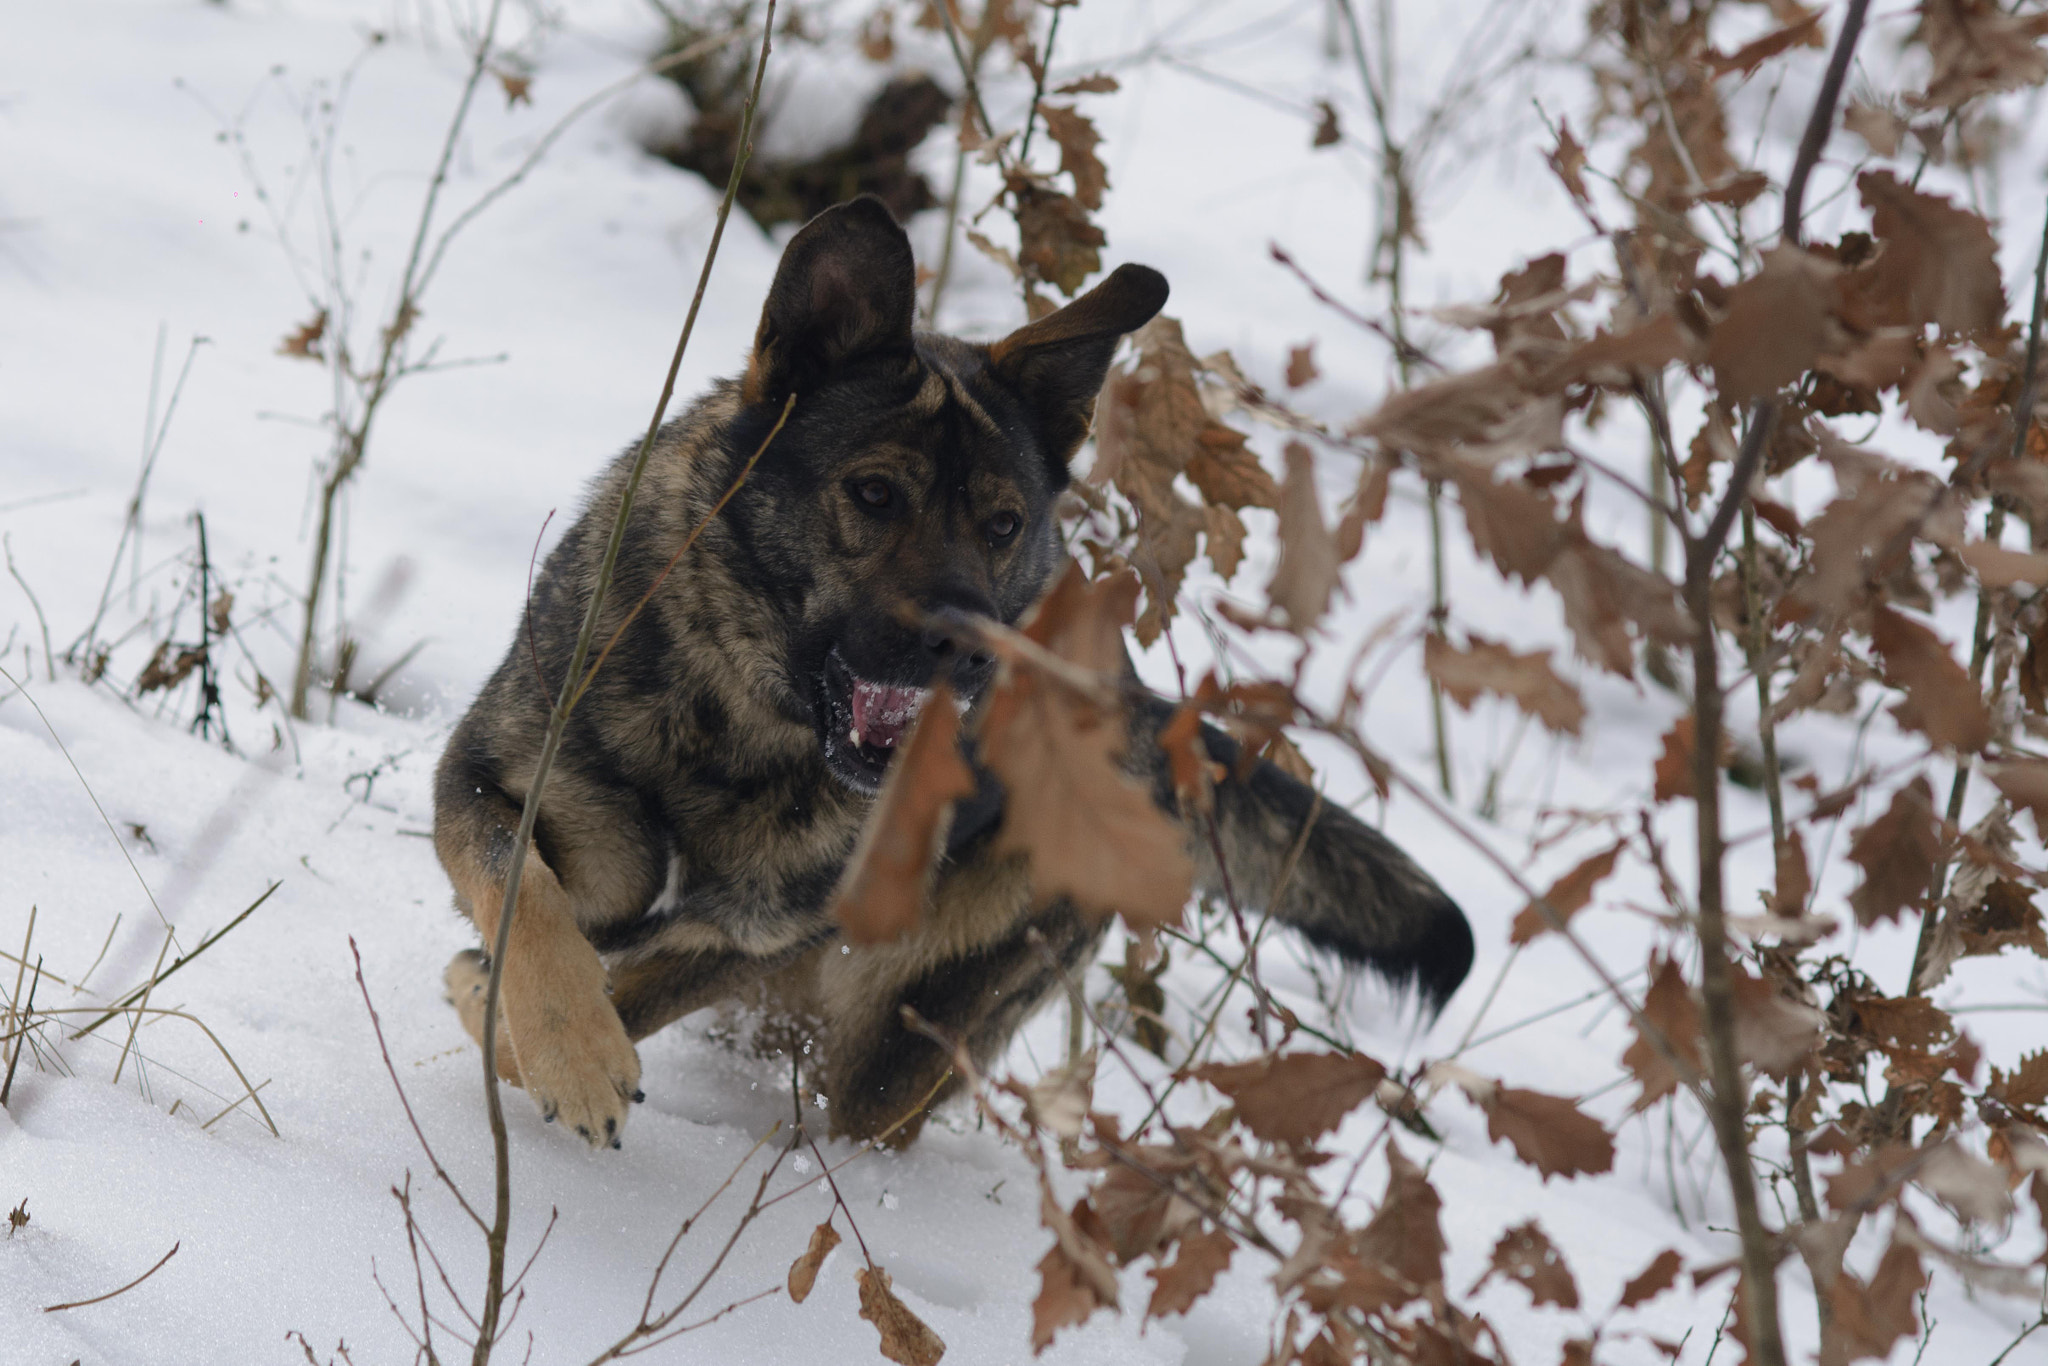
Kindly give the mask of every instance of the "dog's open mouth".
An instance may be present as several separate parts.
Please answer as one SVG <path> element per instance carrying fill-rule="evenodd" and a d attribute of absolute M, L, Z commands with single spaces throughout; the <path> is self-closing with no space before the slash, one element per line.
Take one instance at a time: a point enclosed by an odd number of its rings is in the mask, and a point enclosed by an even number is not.
<path fill-rule="evenodd" d="M 825 704 L 824 753 L 836 776 L 859 792 L 875 792 L 898 745 L 905 739 L 930 693 L 930 688 L 876 682 L 856 676 L 836 648 L 827 657 L 822 680 Z"/>

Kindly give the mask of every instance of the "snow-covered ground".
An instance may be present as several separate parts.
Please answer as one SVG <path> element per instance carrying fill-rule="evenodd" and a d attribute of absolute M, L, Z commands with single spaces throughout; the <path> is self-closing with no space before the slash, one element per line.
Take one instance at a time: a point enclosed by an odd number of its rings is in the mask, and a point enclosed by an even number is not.
<path fill-rule="evenodd" d="M 437 1187 L 397 1100 L 354 978 L 353 940 L 400 1079 L 435 1150 L 474 1199 L 490 1182 L 476 1054 L 441 998 L 439 967 L 468 940 L 424 835 L 439 744 L 509 639 L 535 537 L 560 533 L 588 476 L 645 424 L 713 223 L 715 191 L 636 149 L 635 128 L 676 114 L 674 93 L 649 81 L 571 125 L 524 180 L 455 239 L 418 323 L 461 366 L 407 378 L 388 403 L 346 507 L 347 603 L 366 620 L 363 677 L 425 640 L 376 711 L 348 703 L 288 731 L 255 678 L 288 679 L 331 376 L 277 348 L 315 313 L 323 252 L 351 283 L 366 346 L 402 261 L 465 64 L 450 13 L 434 0 L 109 0 L 5 8 L 0 64 L 0 531 L 59 652 L 93 620 L 153 421 L 165 427 L 133 553 L 117 571 L 103 635 L 135 631 L 99 685 L 48 667 L 38 614 L 13 578 L 0 588 L 0 691 L 0 949 L 42 961 L 37 1009 L 89 1009 L 148 977 L 172 925 L 181 953 L 278 883 L 268 902 L 152 999 L 182 1012 L 25 1056 L 0 1124 L 0 1207 L 25 1200 L 30 1222 L 0 1242 L 0 1362 L 259 1362 L 347 1351 L 356 1363 L 408 1360 L 413 1347 L 384 1301 L 417 1302 L 395 1186 L 408 1178 L 454 1286 L 480 1286 L 483 1244 Z M 1322 4 L 1279 0 L 1090 0 L 1063 18 L 1056 71 L 1115 70 L 1123 91 L 1088 99 L 1106 140 L 1108 258 L 1159 266 L 1198 354 L 1228 346 L 1252 376 L 1275 384 L 1289 347 L 1316 337 L 1322 378 L 1299 401 L 1335 421 L 1368 407 L 1389 381 L 1383 350 L 1317 305 L 1266 253 L 1277 240 L 1317 278 L 1350 292 L 1371 232 L 1373 170 L 1359 146 L 1312 150 L 1305 110 L 1328 97 L 1355 138 L 1366 128 L 1354 69 L 1326 55 Z M 1608 1177 L 1540 1183 L 1454 1094 L 1434 1104 L 1434 1160 L 1456 1292 L 1476 1279 L 1501 1229 L 1537 1217 L 1576 1271 L 1586 1311 L 1537 1310 L 1499 1282 L 1476 1298 L 1516 1361 L 1548 1363 L 1666 1246 L 1698 1266 L 1730 1256 L 1729 1221 L 1698 1114 L 1626 1116 L 1622 1019 L 1593 999 L 1476 1046 L 1463 1061 L 1518 1085 L 1578 1096 L 1617 1128 L 1621 1156 Z M 618 1152 L 590 1153 L 510 1096 L 517 1258 L 558 1215 L 519 1312 L 538 1362 L 585 1360 L 629 1327 L 672 1232 L 791 1105 L 786 1076 L 712 1040 L 694 1019 L 642 1045 L 647 1094 Z M 962 1363 L 1025 1361 L 1042 1233 L 1029 1165 L 958 1109 L 906 1153 L 866 1155 L 837 1176 L 871 1252 Z M 1606 264 L 1543 167 L 1531 81 L 1562 109 L 1578 94 L 1546 65 L 1482 89 L 1432 171 L 1412 302 L 1480 300 L 1525 251 L 1572 243 L 1575 272 Z M 1539 885 L 1583 857 L 1595 835 L 1536 846 L 1546 811 L 1604 809 L 1642 794 L 1676 699 L 1580 669 L 1592 715 L 1584 740 L 1560 743 L 1492 708 L 1453 716 L 1463 806 L 1500 770 L 1494 842 Z M 1553 940 L 1507 955 L 1517 892 L 1414 801 L 1365 804 L 1468 908 L 1481 946 L 1472 983 L 1429 1029 L 1365 986 L 1334 1025 L 1386 1062 L 1408 1064 L 1590 994 L 1591 976 Z M 535 76 L 526 104 L 487 81 L 453 163 L 443 221 L 511 172 L 579 101 L 630 74 L 654 42 L 650 7 L 618 0 L 507 6 L 507 28 Z M 1270 1268 L 1245 1254 L 1186 1319 L 1099 1315 L 1045 1353 L 1058 1363 L 1253 1363 L 1265 1353 Z M 189 580 L 198 511 L 215 567 L 237 594 L 226 706 L 238 756 L 187 732 L 191 706 L 124 697 Z M 875 1330 L 858 1319 L 850 1239 L 802 1307 L 771 1297 L 691 1334 L 665 1360 L 873 1360 Z M 779 247 L 735 216 L 678 391 L 740 366 Z M 1428 551 L 1419 505 L 1400 501 L 1351 570 L 1340 639 L 1426 606 Z M 1450 570 L 1458 623 L 1526 646 L 1562 640 L 1555 601 L 1501 584 L 1453 531 Z M 775 1286 L 832 1201 L 818 1184 L 774 1208 L 739 1244 L 701 1313 Z M 1927 1361 L 1987 1362 L 2032 1313 L 1934 1273 Z M 772 80 L 791 140 L 815 135 L 879 70 L 794 45 Z M 1426 688 L 1412 650 L 1371 697 L 1373 741 L 1416 774 L 1430 770 Z M 1405 14 L 1403 88 L 1436 89 L 1481 6 L 1412 3 Z M 1619 974 L 1642 962 L 1656 883 L 1638 868 L 1609 883 L 1587 933 Z M 963 247 L 941 323 L 983 337 L 1020 322 L 1015 293 L 993 266 Z M 1726 1294 L 1671 1291 L 1627 1321 L 1707 1360 Z M 1944 995 L 1989 1004 L 2048 1003 L 2042 966 L 1978 960 L 1962 965 Z M 1801 720 L 1785 747 L 1829 782 L 1853 765 L 1854 727 Z M 1988 1011 L 1965 1019 L 1994 1062 L 2039 1042 L 2041 1014 Z M 1311 966 L 1285 943 L 1266 953 L 1265 980 L 1305 1014 L 1316 1009 Z M 742 1190 L 684 1242 L 671 1283 L 688 1283 L 723 1238 Z M 1022 1036 L 1008 1065 L 1031 1076 L 1063 1051 L 1057 1011 Z M 1895 933 L 1852 944 L 1864 967 L 1895 986 L 1911 946 Z M 1770 880 L 1768 840 L 1748 840 L 1730 860 L 1738 905 Z M 1368 784 L 1334 747 L 1310 745 L 1335 801 L 1361 800 Z M 1593 502 L 1594 534 L 1636 544 L 1642 517 L 1624 499 Z M 1563 51 L 1576 9 L 1527 5 L 1518 28 Z M 1258 513 L 1238 592 L 1254 596 L 1273 558 L 1271 518 Z M 1804 1272 L 1786 1267 L 1787 1327 L 1805 1354 L 1813 1333 Z M 1195 961 L 1167 979 L 1178 1011 L 1221 975 Z M 42 1313 L 123 1285 L 177 1244 L 179 1253 L 140 1287 L 100 1305 Z M 1105 1066 L 1101 1103 L 1142 1113 L 1138 1086 Z M 1006 75 L 988 91 L 999 124 L 1029 93 Z M 1764 828 L 1761 800 L 1733 792 L 1730 829 Z M 1645 1340 L 1617 1340 L 1602 1361 L 1663 1360 Z M 1831 851 L 1822 902 L 1846 893 L 1842 838 Z M 1355 1152 L 1376 1128 L 1362 1113 L 1332 1143 Z M 1210 649 L 1190 622 L 1176 640 L 1191 669 Z M 936 137 L 921 156 L 941 183 L 952 158 Z M 2039 1250 L 2023 1214 L 2002 1254 Z M 911 227 L 928 260 L 941 226 L 930 214 Z M 816 1183 L 815 1166 L 795 1157 L 777 1180 Z M 309 137 L 333 125 L 332 156 L 311 156 Z M 2012 163 L 2037 188 L 2039 147 Z M 1878 725 L 1865 756 L 1899 743 Z M 1144 666 L 1171 683 L 1163 647 Z"/>

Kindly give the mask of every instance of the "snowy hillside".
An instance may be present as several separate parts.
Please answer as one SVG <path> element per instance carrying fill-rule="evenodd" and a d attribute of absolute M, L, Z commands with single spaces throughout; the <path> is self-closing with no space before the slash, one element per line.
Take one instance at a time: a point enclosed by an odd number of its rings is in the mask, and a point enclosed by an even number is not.
<path fill-rule="evenodd" d="M 416 1121 L 469 1199 L 488 1203 L 491 1168 L 476 1052 L 441 995 L 441 966 L 474 939 L 432 854 L 431 772 L 447 734 L 512 638 L 530 560 L 574 519 L 586 482 L 645 426 L 711 233 L 719 191 L 640 149 L 650 130 L 686 119 L 680 95 L 638 70 L 660 39 L 653 6 L 621 0 L 508 3 L 500 39 L 513 85 L 487 78 L 448 168 L 443 225 L 531 161 L 530 171 L 452 238 L 415 323 L 433 362 L 392 391 L 341 511 L 341 602 L 359 641 L 355 680 L 391 672 L 373 707 L 315 692 L 310 721 L 285 718 L 336 375 L 286 347 L 344 282 L 357 311 L 324 334 L 375 346 L 466 71 L 469 0 L 108 0 L 5 7 L 0 52 L 0 515 L 11 568 L 0 603 L 0 988 L 55 1019 L 21 1055 L 0 1120 L 0 1203 L 29 1217 L 0 1241 L 0 1364 L 411 1360 L 421 1297 L 453 1316 L 431 1264 L 419 1289 L 394 1188 L 407 1184 L 453 1287 L 482 1284 L 484 1243 L 433 1176 L 377 1045 L 351 945 Z M 1291 401 L 1341 426 L 1396 383 L 1385 345 L 1324 306 L 1267 251 L 1277 242 L 1316 280 L 1356 298 L 1376 207 L 1363 96 L 1319 1 L 1088 0 L 1062 17 L 1054 76 L 1114 72 L 1122 89 L 1090 97 L 1108 170 L 1104 260 L 1157 266 L 1196 355 L 1229 349 L 1250 379 L 1281 392 L 1289 350 L 1313 339 L 1320 375 Z M 1545 1181 L 1490 1138 L 1484 1114 L 1448 1090 L 1427 1111 L 1441 1144 L 1396 1134 L 1445 1195 L 1446 1283 L 1459 1297 L 1481 1276 L 1500 1230 L 1535 1217 L 1570 1258 L 1585 1308 L 1542 1308 L 1500 1279 L 1473 1297 L 1513 1362 L 1550 1366 L 1666 1247 L 1700 1268 L 1736 1255 L 1713 1143 L 1696 1108 L 1629 1110 L 1628 1023 L 1555 936 L 1511 951 L 1507 925 L 1527 899 L 1419 800 L 1375 797 L 1364 769 L 1332 740 L 1301 738 L 1326 791 L 1403 844 L 1468 911 L 1480 946 L 1471 981 L 1432 1025 L 1370 983 L 1333 987 L 1326 964 L 1277 934 L 1261 952 L 1263 981 L 1293 1011 L 1395 1067 L 1439 1058 L 1580 1102 L 1618 1137 L 1610 1174 Z M 517 1314 L 536 1363 L 590 1360 L 631 1327 L 677 1225 L 746 1159 L 738 1179 L 680 1246 L 661 1293 L 673 1299 L 711 1263 L 775 1147 L 746 1155 L 795 1105 L 786 1069 L 735 1050 L 699 1015 L 641 1044 L 645 1093 L 618 1152 L 589 1152 L 509 1092 L 516 1266 L 553 1221 Z M 869 1251 L 958 1363 L 1026 1362 L 1044 1232 L 1031 1163 L 957 1105 L 907 1151 L 864 1154 L 834 1176 Z M 1495 704 L 1452 714 L 1457 809 L 1541 887 L 1614 837 L 1569 817 L 1639 798 L 1682 699 L 1558 654 L 1591 709 L 1582 739 L 1555 738 Z M 1575 275 L 1609 263 L 1545 165 L 1542 117 L 1588 98 L 1579 75 L 1544 56 L 1478 88 L 1434 153 L 1410 305 L 1484 301 L 1529 244 L 1573 243 Z M 770 1189 L 795 1191 L 750 1227 L 688 1318 L 761 1295 L 650 1358 L 731 1363 L 878 1360 L 848 1237 L 799 1306 L 779 1287 L 834 1199 L 808 1150 L 788 1157 Z M 1129 1366 L 1250 1366 L 1268 1351 L 1272 1263 L 1242 1254 L 1189 1315 L 1142 1323 L 1146 1276 L 1124 1271 L 1125 1310 L 1061 1332 L 1044 1361 Z M 841 45 L 779 45 L 768 78 L 782 148 L 819 145 L 893 68 L 956 76 L 908 4 L 889 69 Z M 1353 642 L 1429 611 L 1429 544 L 1418 484 L 1403 488 L 1347 574 L 1331 637 Z M 742 367 L 782 240 L 733 215 L 678 385 L 679 401 Z M 1483 21 L 1551 56 L 1571 50 L 1579 6 L 1410 3 L 1400 7 L 1403 86 L 1435 91 L 1473 59 L 1457 43 Z M 2016 956 L 1963 963 L 1939 993 L 2002 1066 L 2048 1037 L 2048 964 Z M 1923 1305 L 1927 1362 L 1988 1364 L 2040 1311 L 1936 1269 Z M 1680 1280 L 1599 1349 L 1604 1363 L 1713 1360 L 1728 1286 Z M 1556 599 L 1503 583 L 1454 520 L 1447 566 L 1462 625 L 1528 648 L 1562 638 Z M 1420 649 L 1395 655 L 1364 711 L 1364 731 L 1407 773 L 1434 772 Z M 1629 865 L 1604 887 L 1586 935 L 1617 977 L 1637 974 L 1665 903 L 1652 871 Z M 1895 727 L 1801 717 L 1781 732 L 1791 761 L 1832 788 L 1864 763 L 1918 752 Z M 1024 321 L 1014 284 L 963 242 L 938 324 L 986 340 Z M 192 643 L 220 628 L 220 713 L 197 735 L 198 685 L 136 689 L 160 642 Z M 2008 295 L 2026 298 L 2043 147 L 2037 127 L 2010 151 Z M 1757 792 L 1729 790 L 1730 874 L 1739 910 L 1773 881 L 1767 810 Z M 163 1013 L 72 1031 L 267 894 L 269 899 L 150 997 Z M 1190 598 L 1258 601 L 1277 555 L 1274 516 L 1251 511 L 1245 564 L 1229 587 L 1193 573 Z M 1164 690 L 1214 659 L 1213 640 L 1187 615 L 1140 666 Z M 1848 925 L 1841 950 L 1896 989 L 1913 951 L 1908 930 Z M 1165 982 L 1174 1027 L 1198 1020 L 1225 969 L 1180 948 Z M 1032 1079 L 1064 1058 L 1067 1020 L 1053 1008 L 1019 1037 L 1005 1068 Z M 1585 510 L 1596 538 L 1640 548 L 1641 508 L 1607 488 Z M 1795 1257 L 1779 1273 L 1797 1360 L 1815 1349 L 1810 1290 Z M 1136 1121 L 1149 1105 L 1140 1084 L 1105 1063 L 1095 1105 Z M 1362 1109 L 1329 1141 L 1338 1183 L 1384 1119 Z M 2025 1262 L 2042 1244 L 2026 1206 L 1982 1251 Z M 1000 122 L 1030 101 L 1030 78 L 1004 63 L 984 92 Z M 1823 904 L 1847 895 L 1846 831 L 1814 855 Z M 97 679 L 59 658 L 94 625 L 112 651 Z M 1810 514 L 1833 490 L 1810 461 L 1786 490 Z M 943 129 L 914 160 L 942 188 L 954 156 Z M 909 224 L 922 263 L 936 266 L 943 212 Z M 1351 142 L 1312 146 L 1318 100 L 1335 107 Z M 1334 698 L 1348 649 L 1331 649 L 1305 686 Z M 1349 1199 L 1363 1212 L 1387 1184 L 1376 1150 Z M 122 1287 L 177 1246 L 159 1272 L 105 1303 L 43 1312 Z M 1682 859 L 1690 816 L 1666 807 L 1660 828 Z M 1197 1123 L 1213 1108 L 1182 1087 L 1167 1113 Z M 1969 600 L 1939 607 L 1951 639 L 1969 632 Z M 1261 428 L 1252 444 L 1277 477 L 1282 436 Z M 1249 1052 L 1244 1009 L 1231 1007 L 1219 1028 Z M 1336 465 L 1322 471 L 1328 507 L 1351 491 Z M 973 168 L 970 209 L 994 191 L 994 171 Z M 1602 437 L 1632 461 L 1634 431 L 1617 422 Z M 1172 1069 L 1129 1048 L 1151 1083 Z M 1292 643 L 1258 661 L 1284 676 Z"/>

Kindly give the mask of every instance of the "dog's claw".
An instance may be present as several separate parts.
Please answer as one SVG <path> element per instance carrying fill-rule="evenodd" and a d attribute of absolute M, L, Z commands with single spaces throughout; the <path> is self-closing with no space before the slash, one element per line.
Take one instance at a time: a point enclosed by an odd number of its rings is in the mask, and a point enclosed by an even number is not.
<path fill-rule="evenodd" d="M 636 1103 L 643 1103 L 646 1098 L 644 1090 L 636 1089 L 632 1094 L 632 1100 Z"/>
<path fill-rule="evenodd" d="M 615 1150 L 620 1150 L 622 1146 L 621 1140 L 614 1138 L 609 1146 Z"/>

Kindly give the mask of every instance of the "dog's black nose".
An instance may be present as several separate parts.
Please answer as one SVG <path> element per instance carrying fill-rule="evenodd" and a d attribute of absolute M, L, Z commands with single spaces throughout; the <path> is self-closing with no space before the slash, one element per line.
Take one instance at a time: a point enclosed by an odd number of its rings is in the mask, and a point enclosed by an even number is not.
<path fill-rule="evenodd" d="M 942 607 L 929 615 L 921 636 L 921 646 L 937 672 L 950 669 L 955 687 L 971 692 L 983 685 L 995 666 L 995 657 L 982 644 L 973 619 L 982 613 L 956 607 Z"/>

